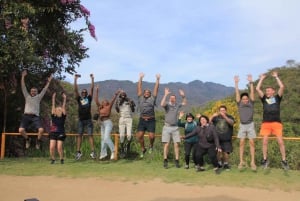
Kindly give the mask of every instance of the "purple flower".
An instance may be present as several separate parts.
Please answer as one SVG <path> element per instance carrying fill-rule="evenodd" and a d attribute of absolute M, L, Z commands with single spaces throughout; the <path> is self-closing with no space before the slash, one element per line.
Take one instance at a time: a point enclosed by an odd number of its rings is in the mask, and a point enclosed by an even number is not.
<path fill-rule="evenodd" d="M 89 16 L 90 16 L 90 12 L 87 8 L 82 5 L 80 5 L 80 9 L 83 14 Z"/>
<path fill-rule="evenodd" d="M 91 36 L 97 40 L 97 38 L 95 32 L 95 26 L 90 23 L 89 22 L 88 27 L 89 31 Z"/>

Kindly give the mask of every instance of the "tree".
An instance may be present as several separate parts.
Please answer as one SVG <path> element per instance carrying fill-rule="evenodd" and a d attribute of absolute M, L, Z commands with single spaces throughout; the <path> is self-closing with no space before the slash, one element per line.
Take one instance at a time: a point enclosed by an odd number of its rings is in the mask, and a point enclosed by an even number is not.
<path fill-rule="evenodd" d="M 82 60 L 88 57 L 87 52 L 88 48 L 83 45 L 83 31 L 90 31 L 91 36 L 96 39 L 95 31 L 95 27 L 90 23 L 89 18 L 90 13 L 84 6 L 80 4 L 80 0 L 0 0 L 0 88 L 5 98 L 1 106 L 7 102 L 6 98 L 13 95 L 17 89 L 21 71 L 27 69 L 30 73 L 28 80 L 30 85 L 35 85 L 39 82 L 52 74 L 59 79 L 64 79 L 65 72 L 71 74 L 76 73 L 76 69 Z M 69 25 L 80 18 L 84 18 L 86 23 L 82 29 L 72 30 Z M 4 120 L 6 115 L 6 104 L 0 113 L 4 113 Z"/>

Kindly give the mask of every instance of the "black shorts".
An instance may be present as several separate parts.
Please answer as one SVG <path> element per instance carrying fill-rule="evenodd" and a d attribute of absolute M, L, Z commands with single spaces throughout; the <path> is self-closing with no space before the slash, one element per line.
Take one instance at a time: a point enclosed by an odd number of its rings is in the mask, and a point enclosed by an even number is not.
<path fill-rule="evenodd" d="M 155 118 L 148 119 L 146 120 L 142 118 L 140 118 L 139 121 L 137 130 L 139 131 L 143 131 L 143 132 L 147 131 L 151 133 L 155 133 L 155 122 L 156 124 Z"/>
<path fill-rule="evenodd" d="M 37 129 L 42 128 L 42 125 L 40 116 L 29 114 L 23 114 L 20 126 L 20 128 L 29 129 L 27 128 L 31 125 L 33 125 L 33 129 Z"/>
<path fill-rule="evenodd" d="M 52 133 L 52 131 L 49 135 L 50 140 L 64 141 L 66 137 L 65 133 Z"/>
<path fill-rule="evenodd" d="M 232 152 L 233 150 L 232 142 L 230 141 L 220 141 L 220 145 L 222 150 L 222 152 L 227 152 L 228 154 Z"/>

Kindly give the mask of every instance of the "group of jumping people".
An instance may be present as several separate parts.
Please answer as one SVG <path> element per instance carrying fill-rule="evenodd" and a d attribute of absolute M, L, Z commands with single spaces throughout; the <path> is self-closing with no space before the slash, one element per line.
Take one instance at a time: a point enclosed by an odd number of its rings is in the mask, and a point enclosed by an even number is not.
<path fill-rule="evenodd" d="M 112 160 L 116 158 L 114 145 L 111 139 L 111 133 L 113 126 L 110 116 L 114 105 L 119 115 L 120 157 L 124 157 L 129 153 L 131 141 L 133 140 L 132 128 L 133 114 L 138 106 L 139 118 L 136 136 L 141 148 L 139 157 L 143 158 L 146 153 L 152 154 L 155 137 L 155 129 L 156 125 L 155 114 L 156 101 L 160 82 L 160 74 L 157 74 L 153 91 L 142 88 L 144 73 L 140 73 L 137 88 L 138 104 L 128 97 L 125 91 L 119 89 L 115 91 L 111 100 L 104 99 L 100 103 L 99 98 L 100 87 L 96 85 L 96 93 L 94 97 L 94 75 L 90 74 L 91 82 L 90 91 L 83 89 L 79 92 L 77 81 L 80 75 L 74 75 L 74 91 L 78 106 L 78 136 L 77 134 L 75 160 L 79 160 L 82 156 L 81 147 L 83 132 L 87 133 L 91 150 L 90 157 L 96 160 L 97 156 L 95 149 L 93 134 L 93 119 L 101 123 L 101 148 L 99 159 L 102 160 L 108 157 Z M 178 104 L 176 94 L 165 88 L 163 97 L 160 103 L 165 112 L 164 124 L 162 131 L 163 155 L 163 168 L 169 168 L 168 158 L 170 142 L 174 143 L 175 167 L 180 169 L 179 154 L 179 143 L 184 140 L 185 163 L 184 168 L 190 169 L 190 159 L 192 158 L 197 171 L 205 171 L 204 156 L 207 154 L 213 166 L 213 170 L 218 174 L 221 169 L 230 170 L 229 157 L 233 149 L 232 145 L 233 127 L 235 120 L 232 115 L 227 114 L 227 109 L 225 105 L 221 105 L 218 111 L 210 117 L 204 115 L 187 113 L 183 111 L 187 101 L 184 91 L 179 88 L 178 93 L 183 100 Z M 264 168 L 268 168 L 269 162 L 267 157 L 268 139 L 269 135 L 275 135 L 279 146 L 282 159 L 281 163 L 284 170 L 289 168 L 286 158 L 283 137 L 283 128 L 280 116 L 280 104 L 284 90 L 284 86 L 276 71 L 270 74 L 276 80 L 279 87 L 277 94 L 274 87 L 268 86 L 262 91 L 262 84 L 267 75 L 261 74 L 256 89 L 263 106 L 263 118 L 260 133 L 263 137 L 263 157 L 262 164 Z M 249 139 L 251 160 L 250 166 L 253 171 L 257 170 L 255 159 L 255 142 L 256 134 L 253 120 L 254 110 L 254 85 L 252 76 L 248 75 L 248 79 L 250 91 L 241 93 L 238 87 L 239 77 L 234 76 L 236 100 L 240 119 L 239 131 L 237 136 L 240 140 L 239 153 L 240 157 L 239 170 L 248 166 L 243 157 L 246 137 Z M 25 83 L 26 70 L 22 72 L 21 85 L 22 91 L 25 98 L 25 107 L 19 130 L 20 134 L 25 138 L 25 147 L 30 148 L 30 139 L 26 134 L 26 129 L 32 124 L 38 131 L 38 135 L 35 148 L 40 149 L 41 138 L 44 131 L 40 117 L 40 103 L 50 84 L 52 76 L 48 78 L 47 83 L 39 94 L 37 88 L 32 87 L 28 93 Z M 64 164 L 63 143 L 66 137 L 65 131 L 66 107 L 66 93 L 61 93 L 63 101 L 61 105 L 55 106 L 57 94 L 53 93 L 52 98 L 51 121 L 49 136 L 50 140 L 50 152 L 51 164 L 55 163 L 56 148 L 60 158 L 60 163 Z M 97 115 L 92 116 L 91 109 L 93 97 L 98 109 Z M 149 137 L 149 146 L 145 146 L 144 137 L 146 131 Z M 184 128 L 184 135 L 180 135 L 180 127 Z M 108 147 L 110 151 L 110 157 L 108 153 Z"/>

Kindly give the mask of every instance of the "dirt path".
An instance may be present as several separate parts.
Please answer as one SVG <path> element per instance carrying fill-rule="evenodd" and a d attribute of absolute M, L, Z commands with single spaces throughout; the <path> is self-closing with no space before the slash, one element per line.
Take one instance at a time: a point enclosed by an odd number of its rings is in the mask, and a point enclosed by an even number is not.
<path fill-rule="evenodd" d="M 284 200 L 291 201 L 299 201 L 300 197 L 300 192 L 295 192 L 273 191 L 248 188 L 220 187 L 208 186 L 201 187 L 197 186 L 191 186 L 177 183 L 173 184 L 168 184 L 157 180 L 146 182 L 133 182 L 111 181 L 103 180 L 99 178 L 76 179 L 70 178 L 62 178 L 43 176 L 28 177 L 20 176 L 8 176 L 0 175 L 0 201 L 22 201 L 29 198 L 36 198 L 40 201 L 213 201 L 217 200 L 226 201 L 258 201 L 262 200 L 267 201 L 280 201 Z"/>

